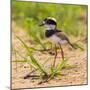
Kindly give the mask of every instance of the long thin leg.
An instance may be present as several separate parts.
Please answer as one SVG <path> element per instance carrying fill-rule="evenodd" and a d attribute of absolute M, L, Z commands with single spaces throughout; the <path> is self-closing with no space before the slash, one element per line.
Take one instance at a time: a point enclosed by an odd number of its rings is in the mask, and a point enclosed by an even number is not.
<path fill-rule="evenodd" d="M 64 59 L 64 53 L 60 43 L 59 44 L 61 50 L 61 54 L 63 61 Z"/>
<path fill-rule="evenodd" d="M 55 44 L 55 55 L 53 65 L 54 68 L 55 64 L 57 55 L 57 48 Z"/>

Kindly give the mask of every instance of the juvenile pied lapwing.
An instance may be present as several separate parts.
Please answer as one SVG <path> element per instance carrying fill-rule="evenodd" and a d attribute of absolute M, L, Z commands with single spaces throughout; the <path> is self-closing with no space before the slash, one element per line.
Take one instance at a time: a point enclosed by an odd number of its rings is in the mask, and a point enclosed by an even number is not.
<path fill-rule="evenodd" d="M 44 19 L 40 25 L 41 26 L 45 26 L 46 30 L 45 32 L 45 36 L 52 42 L 55 44 L 55 58 L 54 59 L 53 66 L 55 66 L 56 59 L 57 55 L 57 47 L 56 46 L 58 45 L 60 47 L 63 60 L 64 60 L 64 53 L 62 48 L 61 45 L 67 43 L 72 47 L 75 48 L 73 44 L 71 43 L 69 39 L 63 31 L 57 29 L 57 23 L 56 19 L 51 17 L 48 17 Z"/>

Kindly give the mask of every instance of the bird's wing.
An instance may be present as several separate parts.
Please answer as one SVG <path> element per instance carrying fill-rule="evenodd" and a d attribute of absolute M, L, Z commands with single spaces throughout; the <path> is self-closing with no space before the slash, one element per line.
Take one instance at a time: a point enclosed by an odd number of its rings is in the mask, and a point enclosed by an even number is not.
<path fill-rule="evenodd" d="M 64 32 L 56 32 L 56 34 L 60 39 L 65 40 L 67 41 L 69 45 L 75 49 L 76 49 L 76 46 L 72 44 L 67 36 Z"/>
<path fill-rule="evenodd" d="M 57 32 L 55 33 L 60 39 L 69 41 L 68 37 L 67 36 L 64 32 Z"/>

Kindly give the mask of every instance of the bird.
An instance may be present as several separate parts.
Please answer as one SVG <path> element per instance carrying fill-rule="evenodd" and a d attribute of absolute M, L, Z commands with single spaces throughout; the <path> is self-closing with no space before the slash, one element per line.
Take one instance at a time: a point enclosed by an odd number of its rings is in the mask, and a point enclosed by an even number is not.
<path fill-rule="evenodd" d="M 42 22 L 38 25 L 40 26 L 44 26 L 45 28 L 45 37 L 49 39 L 48 40 L 55 44 L 55 55 L 53 65 L 54 67 L 55 65 L 57 54 L 57 46 L 59 46 L 61 50 L 62 59 L 64 60 L 64 53 L 61 45 L 68 43 L 72 48 L 76 49 L 76 48 L 70 41 L 68 37 L 63 31 L 58 29 L 57 26 L 57 20 L 55 18 L 51 17 L 46 17 L 46 18 L 42 20 Z"/>

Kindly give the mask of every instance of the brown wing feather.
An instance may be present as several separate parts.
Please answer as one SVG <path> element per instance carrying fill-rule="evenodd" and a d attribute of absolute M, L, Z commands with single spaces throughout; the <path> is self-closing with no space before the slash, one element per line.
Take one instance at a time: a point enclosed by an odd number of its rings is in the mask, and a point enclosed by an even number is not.
<path fill-rule="evenodd" d="M 70 46 L 76 49 L 76 47 L 72 44 L 67 36 L 64 32 L 57 32 L 56 34 L 60 39 L 65 40 L 67 41 Z"/>
<path fill-rule="evenodd" d="M 67 36 L 64 32 L 56 32 L 56 34 L 59 38 L 63 40 L 67 40 L 68 41 L 69 40 Z"/>

